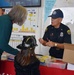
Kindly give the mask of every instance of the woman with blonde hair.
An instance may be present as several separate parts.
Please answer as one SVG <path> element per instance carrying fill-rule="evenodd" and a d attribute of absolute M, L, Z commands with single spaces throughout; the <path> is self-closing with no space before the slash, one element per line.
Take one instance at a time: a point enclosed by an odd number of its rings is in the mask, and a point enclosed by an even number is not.
<path fill-rule="evenodd" d="M 7 14 L 0 16 L 0 59 L 1 57 L 1 56 L 4 51 L 11 54 L 16 55 L 18 52 L 18 50 L 13 48 L 8 44 L 10 39 L 11 34 L 13 26 L 13 23 L 16 23 L 20 26 L 24 23 L 27 17 L 27 12 L 26 8 L 20 5 L 17 5 L 13 7 L 8 14 Z"/>
<path fill-rule="evenodd" d="M 34 51 L 35 51 L 35 47 L 37 46 L 35 37 L 33 36 L 25 36 L 22 42 L 23 43 L 19 45 L 16 47 L 22 50 L 15 56 L 14 64 L 16 73 L 16 75 L 40 75 L 39 66 L 40 62 L 36 57 L 36 55 Z"/>

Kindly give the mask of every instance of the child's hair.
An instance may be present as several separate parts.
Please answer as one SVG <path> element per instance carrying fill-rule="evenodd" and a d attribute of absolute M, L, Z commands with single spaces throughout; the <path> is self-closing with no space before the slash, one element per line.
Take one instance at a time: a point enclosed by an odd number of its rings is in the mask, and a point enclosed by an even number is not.
<path fill-rule="evenodd" d="M 37 60 L 36 56 L 34 51 L 36 46 L 37 46 L 35 37 L 33 36 L 24 36 L 24 38 L 22 42 L 22 44 L 18 45 L 17 48 L 21 49 L 21 53 L 20 51 L 16 56 L 16 60 L 21 66 L 25 66 L 32 63 Z"/>

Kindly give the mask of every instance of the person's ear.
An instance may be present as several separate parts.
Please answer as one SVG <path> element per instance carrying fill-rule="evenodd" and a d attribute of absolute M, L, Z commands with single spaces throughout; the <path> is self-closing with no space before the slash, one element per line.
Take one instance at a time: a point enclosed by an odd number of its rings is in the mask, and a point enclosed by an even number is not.
<path fill-rule="evenodd" d="M 63 18 L 59 18 L 59 22 L 61 23 L 62 19 Z"/>

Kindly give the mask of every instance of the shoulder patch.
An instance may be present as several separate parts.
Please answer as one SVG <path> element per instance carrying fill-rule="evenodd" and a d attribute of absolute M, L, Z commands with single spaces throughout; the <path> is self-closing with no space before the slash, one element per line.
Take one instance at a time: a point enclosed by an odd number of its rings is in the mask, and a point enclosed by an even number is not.
<path fill-rule="evenodd" d="M 70 36 L 71 32 L 70 30 L 69 30 L 67 30 L 67 34 L 69 34 Z"/>

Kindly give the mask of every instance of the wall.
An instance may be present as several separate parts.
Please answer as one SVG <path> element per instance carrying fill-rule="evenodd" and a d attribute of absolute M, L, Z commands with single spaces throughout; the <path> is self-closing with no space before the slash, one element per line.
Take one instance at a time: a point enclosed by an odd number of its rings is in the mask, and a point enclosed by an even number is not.
<path fill-rule="evenodd" d="M 72 34 L 72 43 L 74 43 L 74 38 L 73 40 L 74 36 L 74 31 L 73 27 L 74 21 L 74 17 L 71 16 L 74 16 L 73 11 L 74 13 L 74 0 L 60 0 L 62 1 L 58 0 L 41 0 L 42 2 L 42 6 L 41 7 L 31 8 L 27 8 L 28 12 L 28 17 L 26 21 L 22 27 L 17 26 L 17 25 L 14 24 L 13 27 L 14 25 L 14 33 L 13 31 L 12 36 L 9 44 L 15 48 L 16 48 L 16 44 L 17 46 L 20 42 L 21 44 L 22 36 L 27 35 L 35 35 L 37 40 L 38 46 L 35 51 L 38 55 L 39 54 L 48 55 L 49 53 L 49 47 L 45 47 L 40 44 L 38 40 L 40 38 L 42 38 L 44 33 L 45 29 L 51 22 L 50 18 L 48 17 L 52 12 L 54 9 L 59 8 L 64 12 L 64 18 L 62 22 L 70 27 Z M 8 8 L 6 8 L 6 12 L 9 12 L 10 9 Z M 21 32 L 20 32 L 21 27 L 22 28 Z M 35 15 L 34 13 L 35 11 Z M 25 25 L 25 29 L 24 27 Z"/>

